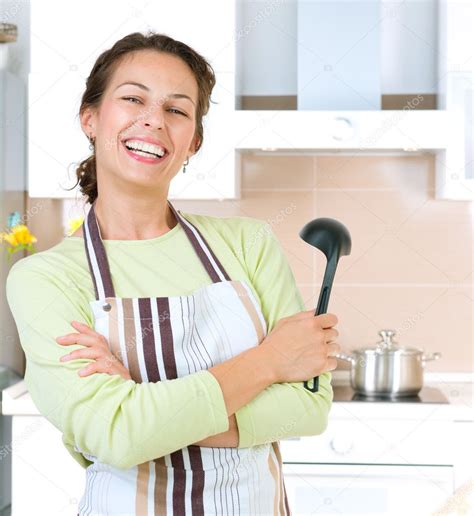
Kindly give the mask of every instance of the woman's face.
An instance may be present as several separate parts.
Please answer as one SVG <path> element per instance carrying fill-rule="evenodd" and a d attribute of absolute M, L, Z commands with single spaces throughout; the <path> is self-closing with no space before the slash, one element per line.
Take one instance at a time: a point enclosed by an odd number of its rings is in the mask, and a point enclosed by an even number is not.
<path fill-rule="evenodd" d="M 98 111 L 86 110 L 81 117 L 81 126 L 88 136 L 96 137 L 95 145 L 98 187 L 106 189 L 111 180 L 125 185 L 168 190 L 171 179 L 180 171 L 184 161 L 194 153 L 198 142 L 195 137 L 196 123 L 195 112 L 198 99 L 198 86 L 193 74 L 185 62 L 175 56 L 153 50 L 141 50 L 125 56 L 116 68 L 104 93 Z M 161 147 L 166 150 L 164 157 L 160 158 L 154 154 L 161 154 Z M 143 147 L 145 140 L 152 145 Z M 173 97 L 176 93 L 186 97 Z"/>

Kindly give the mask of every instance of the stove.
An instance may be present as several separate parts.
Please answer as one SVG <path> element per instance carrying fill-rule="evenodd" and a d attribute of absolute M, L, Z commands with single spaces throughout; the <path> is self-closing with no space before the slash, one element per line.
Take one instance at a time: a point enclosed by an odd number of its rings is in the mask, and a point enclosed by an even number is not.
<path fill-rule="evenodd" d="M 349 401 L 366 402 L 383 402 L 406 403 L 426 403 L 449 404 L 449 400 L 447 398 L 438 388 L 424 386 L 417 395 L 407 396 L 393 397 L 386 395 L 375 395 L 367 396 L 356 393 L 349 385 L 333 385 L 334 398 L 333 402 L 345 402 Z"/>

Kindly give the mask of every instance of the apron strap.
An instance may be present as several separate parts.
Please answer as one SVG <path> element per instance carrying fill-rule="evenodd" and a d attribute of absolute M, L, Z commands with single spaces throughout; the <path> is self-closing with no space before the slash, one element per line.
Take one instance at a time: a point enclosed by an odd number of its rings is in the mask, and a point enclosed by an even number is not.
<path fill-rule="evenodd" d="M 113 285 L 108 261 L 104 245 L 103 244 L 97 219 L 95 212 L 95 200 L 92 204 L 83 227 L 85 248 L 89 266 L 94 285 L 97 300 L 109 297 L 116 297 Z M 168 199 L 168 203 L 177 220 L 181 225 L 184 231 L 205 269 L 208 273 L 213 283 L 224 281 L 230 281 L 230 277 L 214 253 L 197 227 L 183 217 L 173 206 Z"/>
<path fill-rule="evenodd" d="M 86 222 L 83 226 L 85 248 L 91 274 L 93 281 L 97 300 L 101 299 L 103 300 L 107 297 L 115 297 L 115 293 L 111 277 L 110 269 L 106 253 L 100 233 L 100 228 L 98 224 L 94 208 L 96 200 L 94 201 L 88 213 Z"/>
<path fill-rule="evenodd" d="M 208 273 L 213 283 L 224 281 L 230 281 L 230 278 L 222 265 L 215 255 L 198 228 L 186 219 L 178 212 L 177 212 L 168 199 L 168 203 L 172 211 L 181 225 L 204 267 Z"/>

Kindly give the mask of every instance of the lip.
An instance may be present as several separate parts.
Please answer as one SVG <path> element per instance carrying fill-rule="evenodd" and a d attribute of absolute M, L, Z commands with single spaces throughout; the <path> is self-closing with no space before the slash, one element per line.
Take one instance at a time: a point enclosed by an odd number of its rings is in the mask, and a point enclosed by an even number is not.
<path fill-rule="evenodd" d="M 124 150 L 128 156 L 140 162 L 146 163 L 149 164 L 156 164 L 161 163 L 166 160 L 169 155 L 170 155 L 168 151 L 166 150 L 165 154 L 162 158 L 157 158 L 141 156 L 130 151 L 125 145 L 125 140 L 121 140 L 123 141 L 121 143 Z M 131 138 L 126 138 L 129 139 Z"/>
<path fill-rule="evenodd" d="M 159 146 L 164 149 L 166 153 L 169 153 L 168 148 L 160 141 L 151 137 L 147 136 L 132 136 L 124 138 L 121 141 L 124 145 L 126 141 L 131 140 L 138 140 L 153 144 Z"/>

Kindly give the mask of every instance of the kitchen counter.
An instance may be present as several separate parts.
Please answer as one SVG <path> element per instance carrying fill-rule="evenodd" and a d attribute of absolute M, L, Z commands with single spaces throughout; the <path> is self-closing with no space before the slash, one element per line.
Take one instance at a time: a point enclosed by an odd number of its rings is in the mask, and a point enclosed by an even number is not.
<path fill-rule="evenodd" d="M 425 373 L 425 380 L 424 387 L 439 389 L 447 399 L 449 403 L 429 403 L 405 401 L 340 401 L 335 400 L 332 407 L 330 417 L 345 418 L 349 419 L 354 417 L 363 419 L 373 417 L 375 413 L 378 419 L 422 419 L 464 421 L 474 421 L 474 390 L 473 375 L 468 373 Z M 350 385 L 349 371 L 342 370 L 333 373 L 333 386 L 335 391 L 339 386 L 345 387 Z"/>
<path fill-rule="evenodd" d="M 462 373 L 438 373 L 434 374 L 426 373 L 425 378 L 425 386 L 439 388 L 447 398 L 450 403 L 420 403 L 384 401 L 380 402 L 334 401 L 330 416 L 344 419 L 373 417 L 375 413 L 379 419 L 414 419 L 427 418 L 439 420 L 474 421 L 474 386 L 471 375 Z M 3 403 L 2 412 L 6 415 L 40 415 L 29 394 L 24 380 L 22 380 L 3 391 Z M 335 371 L 333 375 L 333 386 L 349 386 L 349 376 L 347 371 Z"/>

